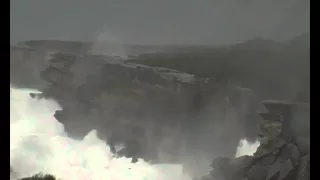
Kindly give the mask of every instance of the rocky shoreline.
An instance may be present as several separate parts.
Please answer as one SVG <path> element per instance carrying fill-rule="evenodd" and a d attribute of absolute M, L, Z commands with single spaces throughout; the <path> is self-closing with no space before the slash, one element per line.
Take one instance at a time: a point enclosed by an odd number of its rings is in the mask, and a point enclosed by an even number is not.
<path fill-rule="evenodd" d="M 297 133 L 291 128 L 292 118 L 291 110 L 296 104 L 286 102 L 268 101 L 262 102 L 269 111 L 265 113 L 260 113 L 260 115 L 263 119 L 259 126 L 259 131 L 260 145 L 256 152 L 253 156 L 243 156 L 233 159 L 221 157 L 214 160 L 212 164 L 213 169 L 211 173 L 200 180 L 310 180 L 310 136 Z M 311 120 L 305 119 L 306 122 Z"/>
<path fill-rule="evenodd" d="M 206 50 L 211 53 L 200 52 L 200 56 L 195 58 L 192 54 L 169 53 L 137 56 L 134 61 L 127 61 L 118 57 L 91 54 L 81 48 L 77 50 L 69 50 L 58 41 L 53 43 L 54 47 L 50 46 L 44 46 L 42 41 L 32 41 L 32 43 L 10 47 L 10 83 L 17 87 L 36 89 L 42 92 L 30 94 L 31 98 L 42 98 L 53 99 L 59 103 L 62 109 L 57 111 L 54 117 L 64 125 L 66 131 L 72 136 L 81 138 L 92 129 L 97 129 L 101 139 L 117 142 L 135 142 L 141 150 L 133 155 L 155 162 L 158 158 L 154 147 L 159 147 L 163 142 L 164 137 L 172 139 L 168 153 L 173 155 L 165 158 L 164 162 L 177 162 L 176 156 L 179 152 L 180 146 L 186 149 L 191 148 L 179 142 L 187 139 L 192 146 L 198 140 L 189 134 L 208 134 L 214 131 L 214 137 L 210 134 L 203 144 L 213 144 L 207 147 L 195 147 L 197 152 L 202 151 L 210 152 L 215 146 L 221 149 L 214 153 L 225 158 L 218 158 L 213 164 L 214 169 L 207 178 L 217 180 L 267 180 L 298 179 L 304 180 L 309 178 L 310 140 L 309 78 L 308 63 L 309 52 L 307 47 L 297 50 L 296 55 L 291 55 L 292 44 L 288 46 L 281 44 L 281 54 L 273 45 L 266 48 L 262 46 L 256 47 L 254 42 L 245 43 L 233 46 Z M 234 155 L 240 139 L 245 138 L 251 141 L 255 140 L 259 136 L 261 145 L 254 156 L 245 156 L 234 159 L 230 158 Z M 269 112 L 258 114 L 263 118 L 262 122 L 258 123 L 259 116 L 255 112 L 260 109 L 259 102 L 270 95 L 273 99 L 300 100 L 307 103 L 298 103 L 271 101 L 263 102 Z M 185 67 L 180 71 L 161 67 L 141 65 L 159 61 L 163 64 L 164 59 L 171 62 L 172 67 Z M 218 76 L 203 77 L 195 75 L 191 72 L 200 72 L 204 70 Z M 188 58 L 188 64 L 182 62 L 177 60 Z M 193 64 L 202 64 L 194 69 Z M 46 40 L 45 44 L 50 45 L 52 42 Z M 235 69 L 240 70 L 236 74 L 232 73 Z M 278 73 L 272 73 L 275 66 Z M 266 56 L 261 57 L 261 53 L 265 52 Z M 263 58 L 259 63 L 256 58 Z M 220 62 L 227 62 L 222 67 Z M 224 142 L 220 139 L 229 139 Z M 190 73 L 185 73 L 184 68 Z"/>

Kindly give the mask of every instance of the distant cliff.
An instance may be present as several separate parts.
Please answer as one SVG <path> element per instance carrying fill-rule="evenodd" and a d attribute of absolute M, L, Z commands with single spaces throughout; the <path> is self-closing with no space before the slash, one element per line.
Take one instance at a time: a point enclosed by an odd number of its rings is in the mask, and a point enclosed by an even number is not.
<path fill-rule="evenodd" d="M 130 62 L 153 66 L 165 67 L 178 70 L 196 75 L 198 77 L 214 77 L 223 81 L 228 81 L 253 90 L 265 99 L 271 98 L 275 99 L 296 100 L 309 102 L 310 98 L 309 88 L 310 78 L 310 34 L 305 34 L 284 42 L 279 42 L 261 39 L 255 39 L 233 45 L 217 47 L 198 48 L 190 48 L 183 52 L 162 52 L 151 54 L 142 54 L 135 57 L 131 57 Z"/>

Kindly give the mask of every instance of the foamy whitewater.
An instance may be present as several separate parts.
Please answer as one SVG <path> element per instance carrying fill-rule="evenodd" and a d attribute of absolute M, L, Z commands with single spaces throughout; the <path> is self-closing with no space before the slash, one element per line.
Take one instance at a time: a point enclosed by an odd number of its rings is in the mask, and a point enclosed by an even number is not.
<path fill-rule="evenodd" d="M 30 98 L 29 93 L 37 91 L 26 89 L 15 89 L 10 86 L 10 163 L 15 173 L 14 179 L 30 176 L 40 172 L 51 174 L 62 180 L 191 180 L 191 178 L 184 174 L 181 165 L 171 165 L 167 164 L 155 165 L 150 165 L 142 160 L 134 164 L 127 158 L 114 158 L 105 142 L 97 138 L 95 130 L 91 131 L 83 140 L 79 141 L 69 138 L 65 132 L 63 125 L 53 118 L 54 111 L 60 109 L 58 104 L 52 100 L 37 100 Z M 251 145 L 242 143 L 239 147 L 237 155 L 251 154 L 255 151 L 257 144 Z"/>

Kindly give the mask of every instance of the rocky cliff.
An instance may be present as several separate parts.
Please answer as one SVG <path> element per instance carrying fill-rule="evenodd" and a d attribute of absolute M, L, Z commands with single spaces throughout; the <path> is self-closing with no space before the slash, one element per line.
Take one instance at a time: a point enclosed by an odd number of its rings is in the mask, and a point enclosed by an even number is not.
<path fill-rule="evenodd" d="M 225 158 L 218 158 L 213 161 L 212 166 L 215 169 L 207 176 L 202 178 L 202 180 L 295 180 L 310 180 L 310 117 L 310 110 L 308 104 L 295 103 L 272 101 L 263 102 L 268 112 L 259 113 L 262 119 L 259 125 L 259 131 L 260 145 L 256 152 L 253 156 L 242 156 L 235 159 Z M 297 121 L 303 122 L 298 126 L 296 125 Z M 295 112 L 299 111 L 299 115 Z"/>
<path fill-rule="evenodd" d="M 192 48 L 195 54 L 203 54 L 205 58 L 188 54 L 188 62 L 192 60 L 199 63 L 188 64 L 187 73 L 162 67 L 142 65 L 136 58 L 141 58 L 141 61 L 145 61 L 145 56 L 136 56 L 134 60 L 128 61 L 118 57 L 91 54 L 87 48 L 83 49 L 78 46 L 58 41 L 31 41 L 10 48 L 10 81 L 13 86 L 37 89 L 43 93 L 30 95 L 35 98 L 51 98 L 57 101 L 63 108 L 55 113 L 56 119 L 63 123 L 68 134 L 79 139 L 92 129 L 97 129 L 101 137 L 107 140 L 111 145 L 118 142 L 126 142 L 134 147 L 130 151 L 137 156 L 153 160 L 158 159 L 175 162 L 179 160 L 178 154 L 185 149 L 192 149 L 206 153 L 212 153 L 211 149 L 215 149 L 214 155 L 232 157 L 235 153 L 240 138 L 255 140 L 257 133 L 257 118 L 255 111 L 260 108 L 258 103 L 260 99 L 267 97 L 273 92 L 270 97 L 278 97 L 278 99 L 295 99 L 299 91 L 303 92 L 303 97 L 308 93 L 308 85 L 302 87 L 307 70 L 307 65 L 301 66 L 301 59 L 308 57 L 305 49 L 293 63 L 294 71 L 298 65 L 302 69 L 296 76 L 286 73 L 281 82 L 288 82 L 290 86 L 280 83 L 278 79 L 269 84 L 270 79 L 265 80 L 266 74 L 258 75 L 246 70 L 234 74 L 230 73 L 235 68 L 239 69 L 253 63 L 252 59 L 257 59 L 261 56 L 260 52 L 270 52 L 270 46 L 243 46 L 215 48 Z M 201 71 L 214 72 L 209 76 L 198 76 L 199 68 L 193 64 L 209 65 Z M 215 62 L 226 59 L 228 63 L 218 64 L 213 68 L 211 63 L 207 64 L 202 62 L 210 59 Z M 183 55 L 191 49 L 187 47 L 173 49 Z M 251 61 L 240 61 L 240 66 L 234 66 L 240 52 L 242 60 L 246 57 Z M 268 90 L 257 82 L 268 85 Z M 281 62 L 279 67 L 285 67 L 286 63 Z M 272 62 L 265 71 L 269 72 Z M 293 92 L 284 93 L 288 88 Z M 278 52 L 278 48 L 274 48 L 272 51 Z M 275 56 L 286 58 L 292 56 Z M 169 52 L 167 57 L 173 57 Z M 275 77 L 282 77 L 274 73 Z M 241 81 L 242 77 L 248 81 Z M 302 98 L 307 102 L 309 98 Z M 258 65 L 260 61 L 253 64 Z M 249 66 L 254 70 L 254 66 Z M 240 80 L 236 78 L 241 76 Z"/>

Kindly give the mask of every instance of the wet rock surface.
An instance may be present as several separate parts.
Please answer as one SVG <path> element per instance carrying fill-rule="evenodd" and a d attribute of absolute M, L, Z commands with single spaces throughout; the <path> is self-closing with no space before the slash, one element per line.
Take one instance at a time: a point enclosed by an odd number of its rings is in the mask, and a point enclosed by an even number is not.
<path fill-rule="evenodd" d="M 297 179 L 310 180 L 310 139 L 287 129 L 290 124 L 290 120 L 286 117 L 290 115 L 290 109 L 297 104 L 293 103 L 272 101 L 265 101 L 263 103 L 268 111 L 269 112 L 261 114 L 263 119 L 260 125 L 260 132 L 261 143 L 257 150 L 253 156 L 244 156 L 233 159 L 224 160 L 226 158 L 219 158 L 213 161 L 215 165 L 210 175 L 203 177 L 203 180 L 292 180 Z M 278 114 L 281 118 L 273 115 Z M 239 163 L 231 163 L 235 161 Z M 233 170 L 237 168 L 237 172 Z M 284 123 L 285 120 L 289 122 Z M 282 131 L 286 129 L 289 131 Z"/>

